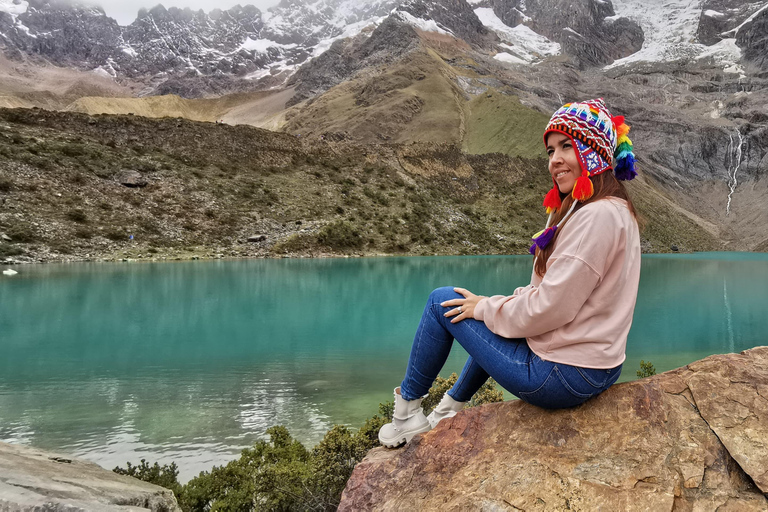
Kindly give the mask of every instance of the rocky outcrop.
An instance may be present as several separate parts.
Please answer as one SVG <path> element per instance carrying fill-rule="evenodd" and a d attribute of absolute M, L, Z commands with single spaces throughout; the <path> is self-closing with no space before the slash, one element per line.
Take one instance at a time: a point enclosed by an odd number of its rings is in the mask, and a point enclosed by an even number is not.
<path fill-rule="evenodd" d="M 637 23 L 625 18 L 614 19 L 614 11 L 612 2 L 585 0 L 527 0 L 525 14 L 533 18 L 526 22 L 534 31 L 560 43 L 564 54 L 574 57 L 581 67 L 586 67 L 606 64 L 627 56 L 641 49 L 644 39 L 643 31 Z M 559 13 L 555 17 L 550 13 Z"/>
<path fill-rule="evenodd" d="M 768 446 L 768 347 L 760 347 L 739 354 L 717 355 L 660 375 L 612 387 L 602 395 L 575 409 L 553 411 L 540 409 L 518 400 L 468 409 L 398 450 L 375 449 L 357 466 L 343 494 L 339 510 L 711 510 L 768 510 Z"/>
<path fill-rule="evenodd" d="M 738 32 L 736 39 L 737 43 L 744 51 L 743 59 L 756 65 L 765 71 L 768 71 L 768 9 L 765 8 L 757 14 L 748 22 L 743 25 Z"/>
<path fill-rule="evenodd" d="M 400 5 L 395 12 L 404 12 L 417 19 L 434 21 L 439 27 L 450 32 L 454 36 L 474 45 L 482 47 L 491 47 L 498 42 L 498 38 L 482 24 L 473 11 L 473 7 L 465 0 L 408 0 Z"/>
<path fill-rule="evenodd" d="M 0 443 L 0 511 L 40 511 L 57 512 L 100 511 L 109 512 L 149 510 L 155 512 L 170 512 L 180 510 L 173 494 L 170 490 L 109 471 L 93 463 L 67 456 L 63 456 L 27 447 Z"/>
<path fill-rule="evenodd" d="M 296 93 L 287 105 L 293 105 L 327 90 L 349 78 L 362 69 L 390 63 L 417 47 L 419 39 L 413 27 L 389 17 L 369 35 L 361 34 L 350 40 L 338 40 L 325 52 L 303 66 L 292 76 L 287 85 L 296 87 Z"/>

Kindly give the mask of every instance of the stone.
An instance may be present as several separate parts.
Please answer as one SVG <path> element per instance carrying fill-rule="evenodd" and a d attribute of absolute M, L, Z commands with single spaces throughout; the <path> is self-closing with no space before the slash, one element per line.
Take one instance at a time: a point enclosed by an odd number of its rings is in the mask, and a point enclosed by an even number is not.
<path fill-rule="evenodd" d="M 12 238 L 4 233 L 1 236 L 0 234 L 0 239 L 1 239 L 8 242 L 12 241 Z"/>
<path fill-rule="evenodd" d="M 517 400 L 467 409 L 439 424 L 434 430 L 418 436 L 402 449 L 375 448 L 357 465 L 343 493 L 339 510 L 681 510 L 768 510 L 768 472 L 768 347 L 760 347 L 738 354 L 718 355 L 656 376 L 617 385 L 579 407 L 565 410 L 544 410 Z"/>
<path fill-rule="evenodd" d="M 139 172 L 130 170 L 122 170 L 117 174 L 115 179 L 121 184 L 127 187 L 134 188 L 140 188 L 145 187 L 148 183 L 147 181 Z"/>
<path fill-rule="evenodd" d="M 259 234 L 251 236 L 246 240 L 249 242 L 259 242 L 264 241 L 267 239 L 267 235 Z"/>
<path fill-rule="evenodd" d="M 0 443 L 0 510 L 17 512 L 44 510 L 50 512 L 102 511 L 107 512 L 132 511 L 151 511 L 164 512 L 181 511 L 174 496 L 170 490 L 104 469 L 96 464 L 69 456 L 47 452 L 29 447 Z"/>

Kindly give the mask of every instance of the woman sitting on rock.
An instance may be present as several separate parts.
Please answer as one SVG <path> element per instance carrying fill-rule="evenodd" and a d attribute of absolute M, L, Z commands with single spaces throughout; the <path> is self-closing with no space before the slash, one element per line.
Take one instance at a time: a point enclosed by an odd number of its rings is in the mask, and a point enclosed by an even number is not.
<path fill-rule="evenodd" d="M 552 117 L 543 135 L 554 185 L 543 201 L 549 215 L 545 230 L 534 236 L 531 254 L 535 255 L 531 283 L 507 296 L 480 297 L 463 288 L 439 288 L 430 295 L 415 336 L 404 380 L 395 391 L 394 421 L 382 427 L 378 436 L 382 444 L 391 448 L 409 441 L 414 435 L 430 430 L 442 419 L 457 414 L 490 376 L 523 401 L 546 408 L 563 408 L 577 406 L 611 386 L 620 375 L 637 295 L 640 269 L 640 242 L 635 210 L 621 181 L 635 178 L 634 157 L 624 117 L 613 117 L 601 99 L 563 105 Z M 420 404 L 446 360 L 455 338 L 470 355 L 458 379 L 429 417 L 424 415 Z"/>

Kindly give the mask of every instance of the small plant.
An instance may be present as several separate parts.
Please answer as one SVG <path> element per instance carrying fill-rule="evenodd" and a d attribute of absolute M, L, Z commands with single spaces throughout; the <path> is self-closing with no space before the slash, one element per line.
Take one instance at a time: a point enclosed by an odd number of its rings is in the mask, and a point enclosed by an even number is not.
<path fill-rule="evenodd" d="M 0 175 L 0 192 L 6 192 L 4 193 L 10 192 L 13 188 L 13 181 L 9 178 L 6 177 L 2 175 Z"/>
<path fill-rule="evenodd" d="M 325 226 L 321 229 L 317 237 L 319 243 L 332 249 L 352 249 L 362 247 L 364 241 L 359 231 L 349 223 L 344 221 L 336 221 Z"/>
<path fill-rule="evenodd" d="M 643 360 L 641 360 L 640 365 L 640 369 L 636 373 L 638 378 L 643 378 L 652 376 L 656 374 L 656 370 L 654 366 L 651 362 L 646 362 Z"/>
<path fill-rule="evenodd" d="M 67 212 L 67 217 L 68 219 L 78 223 L 86 223 L 88 219 L 86 213 L 81 209 L 77 208 Z"/>
<path fill-rule="evenodd" d="M 128 461 L 126 470 L 118 466 L 112 470 L 116 473 L 133 477 L 137 479 L 170 489 L 178 496 L 181 486 L 178 481 L 177 477 L 179 472 L 176 463 L 172 462 L 171 464 L 161 466 L 156 462 L 151 467 L 145 459 L 141 459 L 139 466 L 134 466 Z"/>

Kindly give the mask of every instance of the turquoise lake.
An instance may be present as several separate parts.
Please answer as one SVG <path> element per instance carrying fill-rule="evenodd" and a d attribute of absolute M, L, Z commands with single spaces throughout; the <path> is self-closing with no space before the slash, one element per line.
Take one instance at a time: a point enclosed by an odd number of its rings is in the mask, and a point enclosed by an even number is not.
<path fill-rule="evenodd" d="M 0 441 L 25 444 L 90 459 L 109 469 L 145 458 L 159 463 L 178 462 L 183 480 L 237 457 L 241 449 L 264 437 L 267 427 L 281 423 L 309 448 L 335 423 L 357 427 L 377 411 L 377 403 L 390 399 L 404 372 L 412 337 L 429 291 L 443 285 L 462 286 L 482 295 L 505 294 L 530 280 L 531 257 L 510 257 L 470 257 L 259 260 L 105 264 L 57 264 L 15 267 L 19 275 L 0 278 Z M 652 362 L 660 373 L 712 354 L 734 352 L 768 343 L 768 254 L 738 253 L 701 253 L 692 255 L 644 255 L 639 295 L 622 380 L 633 380 L 641 359 Z M 457 343 L 443 375 L 460 370 L 466 355 Z"/>

